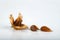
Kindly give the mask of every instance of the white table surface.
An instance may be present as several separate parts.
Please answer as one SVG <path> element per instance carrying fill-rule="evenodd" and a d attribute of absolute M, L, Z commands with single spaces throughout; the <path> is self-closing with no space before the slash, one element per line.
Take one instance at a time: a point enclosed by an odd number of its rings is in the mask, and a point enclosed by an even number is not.
<path fill-rule="evenodd" d="M 5 26 L 5 28 L 1 27 L 0 30 L 0 40 L 59 40 L 60 38 L 60 32 L 56 32 L 58 31 L 60 30 L 53 30 L 53 32 L 43 32 L 40 30 L 39 30 L 35 32 L 32 31 L 28 29 L 26 30 L 15 30 L 9 26 Z"/>

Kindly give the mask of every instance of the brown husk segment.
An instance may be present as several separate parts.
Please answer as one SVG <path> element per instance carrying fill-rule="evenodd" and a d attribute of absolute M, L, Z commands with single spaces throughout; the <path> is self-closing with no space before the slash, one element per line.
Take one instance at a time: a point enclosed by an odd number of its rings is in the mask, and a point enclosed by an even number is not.
<path fill-rule="evenodd" d="M 51 32 L 52 30 L 46 26 L 43 26 L 39 29 L 42 31 L 47 32 Z"/>
<path fill-rule="evenodd" d="M 31 31 L 37 31 L 38 29 L 36 25 L 32 25 L 30 28 Z"/>
<path fill-rule="evenodd" d="M 29 28 L 25 25 L 21 26 L 14 26 L 13 28 L 16 30 L 22 30 L 27 29 Z"/>
<path fill-rule="evenodd" d="M 14 22 L 14 25 L 17 26 L 21 26 L 22 24 L 22 18 L 20 13 L 17 18 Z"/>
<path fill-rule="evenodd" d="M 15 20 L 14 23 L 15 26 L 21 26 L 22 24 L 22 20 L 20 19 L 19 21 L 19 18 Z"/>
<path fill-rule="evenodd" d="M 10 22 L 13 26 L 14 20 L 14 19 L 11 13 L 9 19 L 10 17 Z"/>

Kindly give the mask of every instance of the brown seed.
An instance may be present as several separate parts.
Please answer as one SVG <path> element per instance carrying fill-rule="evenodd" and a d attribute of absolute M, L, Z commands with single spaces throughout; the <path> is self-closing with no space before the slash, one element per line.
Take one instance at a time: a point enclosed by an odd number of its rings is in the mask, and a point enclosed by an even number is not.
<path fill-rule="evenodd" d="M 46 26 L 42 26 L 40 30 L 46 32 L 51 32 L 51 29 Z"/>
<path fill-rule="evenodd" d="M 37 31 L 38 29 L 36 25 L 32 25 L 30 28 L 31 31 Z"/>

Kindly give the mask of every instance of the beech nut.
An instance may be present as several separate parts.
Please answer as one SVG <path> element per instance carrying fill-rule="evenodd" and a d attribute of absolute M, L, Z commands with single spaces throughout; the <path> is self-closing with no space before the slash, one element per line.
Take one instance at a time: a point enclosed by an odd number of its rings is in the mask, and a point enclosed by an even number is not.
<path fill-rule="evenodd" d="M 42 26 L 40 30 L 46 32 L 51 32 L 51 29 L 46 26 Z"/>
<path fill-rule="evenodd" d="M 38 29 L 36 25 L 32 25 L 30 28 L 31 31 L 37 31 Z"/>

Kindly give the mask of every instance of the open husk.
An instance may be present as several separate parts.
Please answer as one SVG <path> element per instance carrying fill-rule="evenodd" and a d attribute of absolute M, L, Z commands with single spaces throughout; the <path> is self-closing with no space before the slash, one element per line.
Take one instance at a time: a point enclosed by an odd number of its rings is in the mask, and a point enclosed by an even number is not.
<path fill-rule="evenodd" d="M 12 15 L 12 13 L 9 18 L 10 20 L 10 22 L 13 28 L 17 30 L 23 30 L 28 28 L 27 25 L 23 24 L 22 26 L 22 17 L 20 13 L 15 21 L 14 20 L 14 19 Z"/>

